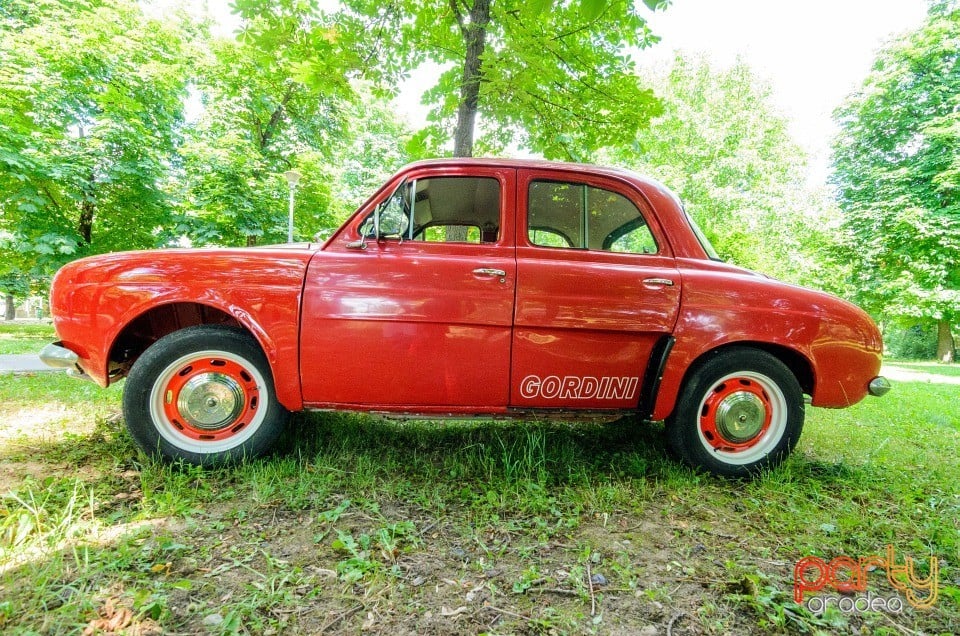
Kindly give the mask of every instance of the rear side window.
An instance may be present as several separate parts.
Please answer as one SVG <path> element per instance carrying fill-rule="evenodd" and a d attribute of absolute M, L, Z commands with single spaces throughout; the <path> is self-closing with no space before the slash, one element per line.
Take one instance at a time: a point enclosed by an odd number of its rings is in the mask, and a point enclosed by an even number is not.
<path fill-rule="evenodd" d="M 627 198 L 616 192 L 584 184 L 550 181 L 532 181 L 529 188 L 527 218 L 528 240 L 537 246 L 580 249 L 638 254 L 656 254 L 658 247 L 639 209 Z"/>

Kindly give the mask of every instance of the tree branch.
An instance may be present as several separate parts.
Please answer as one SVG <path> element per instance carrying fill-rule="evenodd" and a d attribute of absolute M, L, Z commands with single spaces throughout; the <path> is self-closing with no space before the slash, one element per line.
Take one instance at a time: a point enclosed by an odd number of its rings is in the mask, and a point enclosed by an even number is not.
<path fill-rule="evenodd" d="M 572 78 L 589 90 L 598 94 L 614 102 L 620 101 L 618 99 L 594 85 L 587 83 L 576 70 L 569 61 L 557 52 L 548 47 L 547 50 L 558 60 L 562 67 L 566 68 L 569 72 Z"/>
<path fill-rule="evenodd" d="M 54 196 L 50 191 L 48 185 L 44 184 L 40 187 L 44 193 L 53 205 L 56 210 L 62 214 L 63 210 L 61 206 Z"/>
<path fill-rule="evenodd" d="M 454 15 L 460 30 L 462 37 L 467 38 L 468 34 L 467 28 L 463 18 L 463 16 L 457 4 L 457 0 L 449 0 L 449 6 Z"/>
<path fill-rule="evenodd" d="M 606 123 L 602 120 L 588 117 L 570 107 L 550 101 L 550 100 L 542 96 L 529 91 L 524 91 L 527 95 L 553 108 L 568 113 L 577 122 L 585 122 L 598 125 Z"/>
<path fill-rule="evenodd" d="M 378 52 L 382 51 L 382 47 L 384 40 L 385 25 L 389 14 L 385 13 L 378 17 L 370 26 L 376 28 L 376 38 L 368 54 L 360 66 L 364 69 L 368 68 L 370 61 L 378 57 Z"/>
<path fill-rule="evenodd" d="M 264 150 L 269 143 L 275 132 L 275 129 L 283 115 L 289 102 L 293 95 L 293 85 L 287 87 L 287 90 L 276 109 L 274 110 L 266 127 L 260 135 L 260 150 Z"/>

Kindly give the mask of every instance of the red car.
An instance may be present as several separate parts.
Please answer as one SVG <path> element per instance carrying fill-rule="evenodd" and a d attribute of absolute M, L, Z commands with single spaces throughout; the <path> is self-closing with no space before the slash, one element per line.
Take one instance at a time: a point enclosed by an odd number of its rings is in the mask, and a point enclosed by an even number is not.
<path fill-rule="evenodd" d="M 804 418 L 804 394 L 814 406 L 845 407 L 890 389 L 880 372 L 882 342 L 876 326 L 862 310 L 833 296 L 787 284 L 721 262 L 674 195 L 661 184 L 626 171 L 570 164 L 527 161 L 450 159 L 413 163 L 396 174 L 325 243 L 238 249 L 175 249 L 111 254 L 73 261 L 58 272 L 51 289 L 51 307 L 60 341 L 40 354 L 49 365 L 73 368 L 103 386 L 127 377 L 122 406 L 129 432 L 144 451 L 197 464 L 219 463 L 263 454 L 272 447 L 292 410 L 331 409 L 432 417 L 614 418 L 630 413 L 649 420 L 665 420 L 670 445 L 687 463 L 721 475 L 741 476 L 780 462 L 798 442 Z"/>

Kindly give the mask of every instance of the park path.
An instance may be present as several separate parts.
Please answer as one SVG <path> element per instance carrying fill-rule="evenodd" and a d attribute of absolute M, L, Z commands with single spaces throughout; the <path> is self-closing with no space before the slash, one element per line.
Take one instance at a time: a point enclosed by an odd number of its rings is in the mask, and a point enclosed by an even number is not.
<path fill-rule="evenodd" d="M 23 373 L 46 372 L 63 371 L 63 369 L 55 369 L 44 364 L 39 358 L 37 354 L 6 354 L 0 356 L 0 374 L 7 373 Z"/>

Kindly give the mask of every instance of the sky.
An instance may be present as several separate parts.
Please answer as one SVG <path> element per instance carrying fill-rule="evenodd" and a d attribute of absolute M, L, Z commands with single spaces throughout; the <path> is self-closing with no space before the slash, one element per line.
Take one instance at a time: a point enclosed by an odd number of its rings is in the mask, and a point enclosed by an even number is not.
<path fill-rule="evenodd" d="M 860 86 L 869 72 L 878 50 L 893 37 L 920 26 L 926 14 L 927 2 L 923 0 L 806 0 L 802 2 L 782 0 L 674 0 L 668 9 L 649 16 L 652 31 L 661 37 L 661 42 L 644 54 L 654 61 L 669 61 L 675 49 L 703 53 L 718 65 L 731 65 L 739 55 L 757 74 L 771 84 L 775 106 L 788 119 L 793 136 L 811 155 L 809 180 L 815 184 L 826 178 L 831 140 L 836 132 L 831 113 L 848 95 Z"/>
<path fill-rule="evenodd" d="M 775 107 L 789 120 L 791 133 L 810 155 L 809 182 L 814 185 L 825 182 L 829 163 L 829 148 L 836 129 L 832 120 L 832 111 L 863 82 L 879 49 L 894 36 L 919 27 L 926 13 L 927 0 L 682 0 L 674 0 L 666 10 L 647 14 L 652 31 L 661 37 L 661 42 L 641 54 L 641 64 L 667 63 L 675 50 L 702 54 L 719 67 L 731 65 L 739 56 L 762 78 L 770 83 Z M 424 124 L 425 109 L 419 103 L 420 94 L 415 90 L 430 85 L 435 70 L 429 69 L 414 74 L 396 102 L 396 107 L 415 127 Z M 229 33 L 237 24 L 227 8 L 230 0 L 207 0 L 212 14 L 219 17 L 224 32 Z M 322 0 L 323 4 L 335 5 L 334 0 Z"/>

